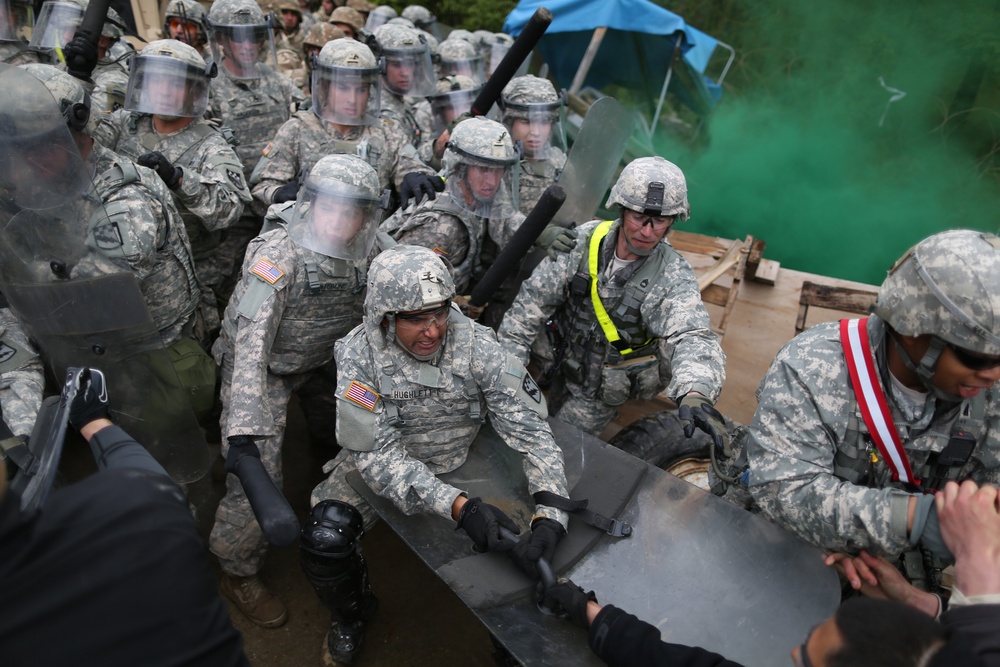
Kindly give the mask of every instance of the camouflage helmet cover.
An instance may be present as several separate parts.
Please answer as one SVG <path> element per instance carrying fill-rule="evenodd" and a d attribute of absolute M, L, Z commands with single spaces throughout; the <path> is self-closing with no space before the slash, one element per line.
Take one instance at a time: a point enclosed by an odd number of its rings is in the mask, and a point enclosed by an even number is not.
<path fill-rule="evenodd" d="M 301 19 L 303 11 L 297 0 L 275 0 L 272 5 L 273 8 L 279 12 L 283 10 L 293 11 L 298 14 Z"/>
<path fill-rule="evenodd" d="M 321 49 L 328 42 L 346 37 L 346 35 L 342 29 L 329 23 L 317 22 L 310 26 L 304 35 L 303 42 L 304 46 L 312 46 Z"/>
<path fill-rule="evenodd" d="M 342 23 L 350 26 L 356 31 L 364 27 L 365 23 L 364 17 L 355 9 L 345 6 L 339 6 L 331 13 L 328 23 Z"/>
<path fill-rule="evenodd" d="M 364 13 L 368 13 L 374 10 L 376 6 L 366 0 L 347 0 L 346 6 L 359 12 Z"/>
<path fill-rule="evenodd" d="M 501 97 L 504 119 L 511 118 L 526 118 L 529 114 L 529 109 L 550 110 L 557 116 L 560 108 L 563 103 L 563 99 L 549 80 L 532 75 L 526 75 L 512 79 L 503 90 Z"/>
<path fill-rule="evenodd" d="M 468 164 L 485 167 L 507 166 L 517 164 L 519 158 L 508 130 L 500 123 L 481 117 L 474 117 L 462 121 L 453 130 L 447 145 L 443 161 L 447 171 L 452 171 L 459 164 Z"/>
<path fill-rule="evenodd" d="M 97 114 L 90 114 L 91 104 L 90 97 L 77 79 L 52 65 L 32 63 L 20 67 L 42 83 L 56 102 L 62 124 L 72 130 L 90 134 L 96 127 L 98 121 Z M 22 120 L 36 127 L 36 131 L 47 132 L 51 130 L 53 116 L 49 109 L 38 109 L 34 112 L 25 110 Z M 24 137 L 25 131 L 15 131 L 9 134 L 10 137 Z"/>
<path fill-rule="evenodd" d="M 167 117 L 198 117 L 204 114 L 208 104 L 209 92 L 209 80 L 218 73 L 214 61 L 209 67 L 197 49 L 183 42 L 171 38 L 151 42 L 133 59 L 130 69 L 128 86 L 124 99 L 124 107 L 129 110 Z M 159 93 L 164 85 L 183 88 L 184 96 L 164 95 Z"/>
<path fill-rule="evenodd" d="M 614 185 L 605 206 L 607 209 L 616 204 L 632 210 L 658 216 L 675 216 L 682 221 L 688 219 L 690 211 L 687 195 L 686 179 L 680 168 L 660 156 L 637 158 L 627 165 Z"/>
<path fill-rule="evenodd" d="M 379 5 L 370 10 L 371 14 L 381 15 L 390 18 L 394 18 L 398 16 L 397 12 L 392 6 L 388 5 Z"/>
<path fill-rule="evenodd" d="M 171 39 L 161 39 L 149 43 L 140 52 L 139 56 L 159 55 L 171 57 L 203 72 L 207 72 L 206 62 L 199 51 L 186 43 Z"/>
<path fill-rule="evenodd" d="M 206 17 L 206 13 L 203 5 L 195 0 L 171 0 L 166 7 L 165 16 L 167 18 L 175 17 L 182 18 L 204 24 Z"/>
<path fill-rule="evenodd" d="M 428 24 L 437 20 L 435 15 L 426 8 L 420 5 L 409 5 L 401 12 L 401 17 L 410 20 L 416 25 Z"/>
<path fill-rule="evenodd" d="M 960 348 L 991 356 L 1000 355 L 1000 238 L 990 233 L 968 230 L 952 230 L 936 234 L 920 242 L 897 261 L 882 284 L 873 311 L 900 334 L 911 336 L 932 334 Z"/>
<path fill-rule="evenodd" d="M 364 304 L 366 328 L 371 332 L 378 327 L 384 318 L 402 312 L 418 311 L 439 306 L 453 298 L 456 292 L 452 275 L 442 259 L 430 249 L 420 246 L 398 245 L 384 251 L 374 258 L 368 271 L 367 292 Z"/>
<path fill-rule="evenodd" d="M 411 29 L 416 29 L 416 26 L 413 21 L 402 17 L 394 17 L 385 22 L 387 23 L 385 24 L 402 26 Z"/>
<path fill-rule="evenodd" d="M 355 40 L 347 39 L 342 39 L 329 42 L 323 46 L 318 58 L 318 64 L 330 67 L 356 68 L 366 70 L 378 70 L 378 63 L 371 49 L 366 45 Z"/>
<path fill-rule="evenodd" d="M 252 0 L 215 0 L 210 8 L 207 19 L 210 24 L 215 25 L 259 25 L 267 23 L 267 18 L 259 5 Z"/>
<path fill-rule="evenodd" d="M 450 37 L 440 43 L 438 47 L 438 54 L 441 59 L 454 60 L 462 60 L 475 58 L 477 55 L 475 48 L 468 41 L 458 38 Z"/>

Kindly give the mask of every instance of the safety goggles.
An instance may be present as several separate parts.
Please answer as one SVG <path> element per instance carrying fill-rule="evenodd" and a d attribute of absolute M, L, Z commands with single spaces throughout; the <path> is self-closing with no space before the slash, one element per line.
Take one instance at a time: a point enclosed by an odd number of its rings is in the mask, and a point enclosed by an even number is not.
<path fill-rule="evenodd" d="M 980 371 L 992 369 L 1000 366 L 1000 357 L 986 356 L 975 353 L 959 347 L 951 343 L 945 343 L 961 364 L 967 368 L 974 371 Z"/>
<path fill-rule="evenodd" d="M 668 229 L 674 223 L 674 216 L 652 216 L 641 212 L 637 212 L 630 209 L 623 209 L 623 220 L 632 227 L 638 230 L 648 224 L 657 232 L 661 232 Z"/>
<path fill-rule="evenodd" d="M 445 303 L 442 307 L 436 309 L 407 313 L 397 314 L 395 318 L 397 329 L 421 333 L 427 330 L 432 326 L 442 327 L 447 324 L 449 318 L 450 308 L 450 301 Z"/>
<path fill-rule="evenodd" d="M 177 17 L 172 17 L 167 20 L 168 27 L 175 30 L 179 29 L 190 30 L 200 30 L 200 26 L 195 22 L 185 19 Z"/>

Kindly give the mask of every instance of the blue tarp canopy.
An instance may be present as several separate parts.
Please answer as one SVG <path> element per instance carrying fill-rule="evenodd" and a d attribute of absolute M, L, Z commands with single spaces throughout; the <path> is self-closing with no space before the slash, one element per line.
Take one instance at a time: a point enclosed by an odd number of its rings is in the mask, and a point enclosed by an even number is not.
<path fill-rule="evenodd" d="M 537 48 L 548 64 L 551 73 L 560 86 L 569 88 L 590 42 L 595 29 L 602 27 L 609 28 L 582 85 L 600 89 L 612 83 L 648 94 L 654 100 L 658 98 L 670 65 L 678 37 L 683 36 L 683 63 L 693 76 L 685 77 L 689 84 L 694 78 L 701 97 L 707 95 L 706 101 L 710 106 L 721 96 L 721 87 L 703 76 L 709 61 L 719 42 L 710 36 L 686 24 L 683 18 L 647 0 L 522 0 L 508 16 L 504 24 L 504 32 L 516 36 L 539 7 L 547 7 L 555 17 Z M 685 97 L 684 92 L 674 90 L 673 81 L 671 90 Z M 696 100 L 685 99 L 689 105 Z"/>

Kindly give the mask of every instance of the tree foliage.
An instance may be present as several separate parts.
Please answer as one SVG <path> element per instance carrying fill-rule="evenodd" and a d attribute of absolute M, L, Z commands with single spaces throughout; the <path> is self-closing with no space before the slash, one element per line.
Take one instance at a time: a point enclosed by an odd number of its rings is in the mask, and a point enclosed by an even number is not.
<path fill-rule="evenodd" d="M 437 0 L 420 3 L 434 14 L 440 23 L 455 28 L 463 28 L 471 31 L 482 29 L 497 32 L 501 30 L 505 18 L 517 4 L 517 0 Z M 400 12 L 408 5 L 413 3 L 395 0 L 388 3 Z"/>

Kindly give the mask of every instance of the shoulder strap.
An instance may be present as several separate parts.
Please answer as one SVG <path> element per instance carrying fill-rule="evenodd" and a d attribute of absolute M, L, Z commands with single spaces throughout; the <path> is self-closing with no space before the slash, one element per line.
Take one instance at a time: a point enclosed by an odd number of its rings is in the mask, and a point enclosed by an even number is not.
<path fill-rule="evenodd" d="M 909 461 L 894 423 L 883 391 L 877 375 L 867 331 L 868 317 L 859 320 L 845 319 L 840 321 L 840 335 L 851 380 L 855 395 L 870 436 L 889 467 L 894 481 L 917 485 L 921 482 L 914 478 Z"/>

